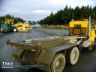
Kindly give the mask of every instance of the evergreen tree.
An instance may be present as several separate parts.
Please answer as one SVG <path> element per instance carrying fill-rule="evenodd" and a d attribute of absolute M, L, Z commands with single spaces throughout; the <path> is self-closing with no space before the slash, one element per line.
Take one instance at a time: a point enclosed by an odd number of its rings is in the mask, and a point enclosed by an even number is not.
<path fill-rule="evenodd" d="M 38 23 L 42 24 L 46 24 L 44 25 L 48 24 L 50 25 L 51 24 L 56 24 L 54 25 L 59 24 L 68 24 L 70 20 L 71 22 L 71 19 L 78 20 L 88 19 L 89 16 L 92 16 L 92 19 L 96 19 L 96 6 L 93 8 L 92 9 L 89 5 L 87 6 L 82 6 L 81 8 L 78 6 L 73 9 L 73 8 L 67 6 L 63 9 L 65 10 L 60 10 L 56 12 L 58 13 L 55 14 L 51 13 L 50 15 L 43 19 Z"/>

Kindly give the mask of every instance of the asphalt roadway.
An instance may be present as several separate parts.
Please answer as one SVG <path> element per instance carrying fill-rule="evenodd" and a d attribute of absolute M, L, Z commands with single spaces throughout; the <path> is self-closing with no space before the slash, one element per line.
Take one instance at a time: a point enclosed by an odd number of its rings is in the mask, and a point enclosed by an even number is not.
<path fill-rule="evenodd" d="M 36 69 L 24 70 L 16 67 L 10 68 L 2 68 L 3 64 L 3 62 L 7 62 L 11 63 L 12 61 L 13 65 L 21 65 L 21 63 L 12 59 L 11 56 L 12 51 L 16 48 L 11 48 L 6 45 L 6 41 L 9 40 L 15 41 L 19 41 L 27 39 L 39 38 L 43 37 L 47 37 L 55 35 L 63 35 L 67 34 L 68 31 L 66 30 L 59 30 L 51 29 L 53 30 L 39 29 L 33 29 L 32 32 L 22 32 L 12 33 L 8 33 L 0 35 L 0 72 L 44 72 L 38 69 Z M 92 51 L 84 51 L 86 50 L 82 51 L 78 62 L 77 64 L 73 66 L 66 64 L 65 68 L 63 72 L 96 72 L 96 50 Z"/>

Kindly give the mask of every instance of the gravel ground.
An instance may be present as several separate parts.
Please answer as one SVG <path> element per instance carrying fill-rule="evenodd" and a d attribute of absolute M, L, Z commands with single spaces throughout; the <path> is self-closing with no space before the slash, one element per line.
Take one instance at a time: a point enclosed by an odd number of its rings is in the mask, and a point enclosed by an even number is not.
<path fill-rule="evenodd" d="M 24 32 L 12 33 L 2 34 L 4 35 L 0 36 L 0 66 L 2 66 L 2 62 L 13 62 L 15 66 L 16 65 L 20 65 L 22 63 L 18 63 L 20 62 L 13 60 L 11 57 L 11 55 L 12 51 L 16 48 L 10 48 L 6 45 L 6 41 L 10 39 L 11 40 L 15 41 L 19 41 L 27 39 L 30 39 L 42 37 L 46 37 L 56 35 L 62 35 L 67 34 L 68 31 L 64 30 L 59 30 L 53 29 L 47 30 L 49 29 L 33 29 L 33 31 L 28 33 Z M 72 66 L 71 66 L 67 64 L 66 65 L 66 66 L 63 72 L 96 72 L 96 50 L 92 51 L 82 51 L 78 62 L 76 65 Z M 27 71 L 17 68 L 9 69 L 4 69 L 0 68 L 0 72 L 43 72 L 43 71 L 36 69 L 31 69 Z"/>
<path fill-rule="evenodd" d="M 39 30 L 50 35 L 56 35 L 59 36 L 57 35 L 61 36 L 68 35 L 68 30 L 55 29 L 48 29 L 40 28 L 35 29 L 37 30 L 41 29 Z"/>

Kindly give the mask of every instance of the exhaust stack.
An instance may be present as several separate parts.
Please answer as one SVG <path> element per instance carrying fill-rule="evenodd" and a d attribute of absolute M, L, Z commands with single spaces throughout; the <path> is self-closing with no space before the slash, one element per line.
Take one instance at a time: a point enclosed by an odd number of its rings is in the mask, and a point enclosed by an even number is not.
<path fill-rule="evenodd" d="M 89 18 L 88 30 L 88 36 L 90 36 L 91 28 L 91 15 Z"/>

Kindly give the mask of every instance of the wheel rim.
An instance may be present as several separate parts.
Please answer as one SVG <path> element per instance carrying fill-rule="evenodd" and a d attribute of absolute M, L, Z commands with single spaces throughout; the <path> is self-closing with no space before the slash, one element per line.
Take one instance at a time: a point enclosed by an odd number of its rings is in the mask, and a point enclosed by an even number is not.
<path fill-rule="evenodd" d="M 51 69 L 52 67 L 52 72 L 62 72 L 65 66 L 65 57 L 62 55 L 58 56 L 60 57 L 57 56 L 57 58 L 53 60 L 52 66 Z"/>
<path fill-rule="evenodd" d="M 55 63 L 55 69 L 60 69 L 62 65 L 60 64 L 64 64 L 63 63 L 64 60 L 62 59 L 58 59 Z"/>
<path fill-rule="evenodd" d="M 76 47 L 74 48 L 73 49 L 70 56 L 70 61 L 72 65 L 76 64 L 78 60 L 79 56 L 79 49 Z"/>

